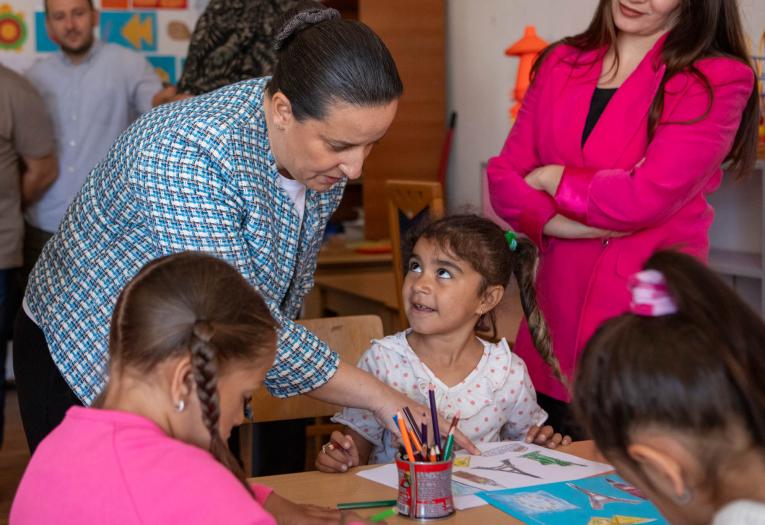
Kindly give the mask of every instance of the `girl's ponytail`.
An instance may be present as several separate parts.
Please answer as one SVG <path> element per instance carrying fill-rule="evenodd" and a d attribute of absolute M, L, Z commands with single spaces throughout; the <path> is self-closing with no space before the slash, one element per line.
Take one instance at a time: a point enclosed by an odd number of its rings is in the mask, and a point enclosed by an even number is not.
<path fill-rule="evenodd" d="M 549 328 L 539 307 L 536 294 L 536 278 L 538 262 L 538 252 L 536 247 L 529 239 L 513 236 L 512 240 L 508 240 L 512 253 L 512 270 L 519 285 L 521 305 L 527 321 L 527 325 L 535 348 L 543 360 L 551 369 L 555 377 L 568 389 L 569 385 L 567 377 L 563 374 L 558 360 L 554 353 Z"/>

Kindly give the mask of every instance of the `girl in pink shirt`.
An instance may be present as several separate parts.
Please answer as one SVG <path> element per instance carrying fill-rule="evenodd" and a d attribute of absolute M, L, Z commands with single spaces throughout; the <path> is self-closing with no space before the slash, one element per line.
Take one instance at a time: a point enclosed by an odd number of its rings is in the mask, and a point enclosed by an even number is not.
<path fill-rule="evenodd" d="M 277 326 L 260 296 L 231 265 L 210 256 L 186 252 L 158 259 L 145 266 L 120 294 L 111 320 L 109 382 L 93 408 L 71 407 L 62 423 L 37 448 L 22 479 L 11 510 L 10 521 L 14 525 L 56 523 L 160 524 L 165 523 L 274 525 L 278 523 L 358 523 L 358 517 L 333 510 L 294 504 L 274 494 L 269 488 L 249 483 L 225 443 L 233 426 L 242 423 L 254 388 L 260 386 L 275 357 Z"/>

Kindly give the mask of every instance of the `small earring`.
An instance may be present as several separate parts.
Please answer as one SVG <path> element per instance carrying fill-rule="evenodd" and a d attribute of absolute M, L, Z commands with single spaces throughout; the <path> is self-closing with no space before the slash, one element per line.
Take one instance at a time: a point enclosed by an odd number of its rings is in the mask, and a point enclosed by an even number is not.
<path fill-rule="evenodd" d="M 690 503 L 693 498 L 693 495 L 690 489 L 686 487 L 681 495 L 677 496 L 678 495 L 673 495 L 673 500 L 677 503 L 681 505 L 686 505 Z"/>
<path fill-rule="evenodd" d="M 181 398 L 175 406 L 176 411 L 179 412 L 179 413 L 184 411 L 185 409 L 185 400 Z"/>

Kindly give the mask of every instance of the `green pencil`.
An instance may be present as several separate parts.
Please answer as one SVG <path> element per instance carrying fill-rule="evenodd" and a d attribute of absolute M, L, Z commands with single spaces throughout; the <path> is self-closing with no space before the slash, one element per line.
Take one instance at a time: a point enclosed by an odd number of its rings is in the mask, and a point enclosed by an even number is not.
<path fill-rule="evenodd" d="M 397 508 L 393 507 L 377 514 L 369 518 L 369 521 L 374 522 L 379 522 L 384 520 L 387 518 L 394 516 L 397 512 Z"/>
<path fill-rule="evenodd" d="M 380 500 L 376 501 L 362 501 L 358 502 L 338 503 L 335 508 L 342 510 L 361 509 L 367 508 L 386 507 L 391 507 L 392 505 L 396 505 L 397 501 L 395 500 Z"/>

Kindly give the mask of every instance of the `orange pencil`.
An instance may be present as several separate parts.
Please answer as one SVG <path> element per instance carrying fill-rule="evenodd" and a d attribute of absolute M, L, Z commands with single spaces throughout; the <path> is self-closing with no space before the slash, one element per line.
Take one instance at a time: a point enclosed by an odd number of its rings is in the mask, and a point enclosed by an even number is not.
<path fill-rule="evenodd" d="M 404 446 L 408 456 L 410 462 L 415 462 L 414 454 L 412 449 L 412 445 L 405 424 L 403 415 L 399 411 L 397 414 L 397 421 L 398 425 L 402 438 Z"/>
<path fill-rule="evenodd" d="M 409 429 L 410 438 L 413 446 L 413 450 L 416 449 L 420 454 L 425 459 L 424 451 L 423 447 L 419 439 L 416 434 L 413 430 Z"/>

